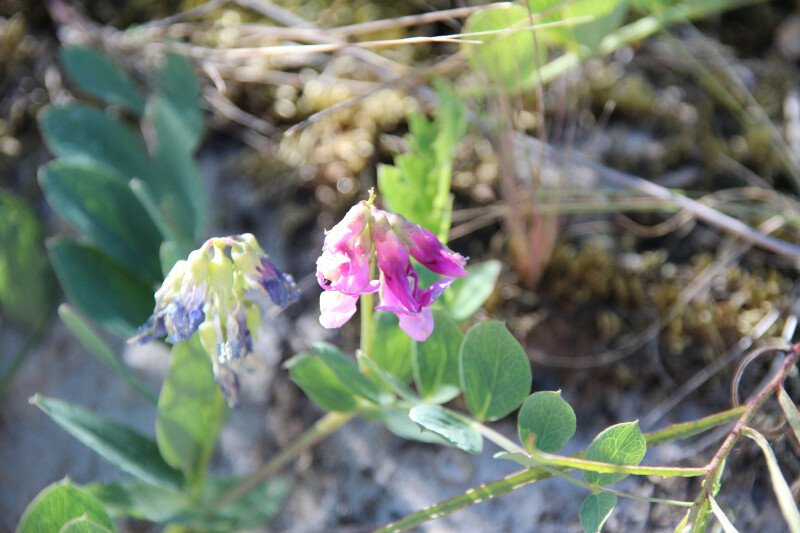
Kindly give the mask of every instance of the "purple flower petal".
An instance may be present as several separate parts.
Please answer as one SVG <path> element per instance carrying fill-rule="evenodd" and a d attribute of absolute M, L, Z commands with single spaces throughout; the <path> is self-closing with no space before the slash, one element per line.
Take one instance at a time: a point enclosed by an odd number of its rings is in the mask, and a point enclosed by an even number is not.
<path fill-rule="evenodd" d="M 430 270 L 439 274 L 456 277 L 464 277 L 467 273 L 465 269 L 466 258 L 441 244 L 437 237 L 429 230 L 394 214 L 392 221 L 400 237 L 407 246 L 410 253 L 414 258 Z"/>
<path fill-rule="evenodd" d="M 411 264 L 409 254 L 398 237 L 390 229 L 388 223 L 385 219 L 376 219 L 373 234 L 377 255 L 377 263 L 382 275 L 381 294 L 382 305 L 392 306 L 398 303 L 411 313 L 419 312 L 420 308 L 415 298 L 418 281 L 418 277 Z"/>
<path fill-rule="evenodd" d="M 261 260 L 261 265 L 255 268 L 260 276 L 257 280 L 269 295 L 271 300 L 277 305 L 281 307 L 286 307 L 290 303 L 297 301 L 299 297 L 299 290 L 296 285 L 292 276 L 282 272 L 276 268 L 273 264 L 264 257 Z"/>

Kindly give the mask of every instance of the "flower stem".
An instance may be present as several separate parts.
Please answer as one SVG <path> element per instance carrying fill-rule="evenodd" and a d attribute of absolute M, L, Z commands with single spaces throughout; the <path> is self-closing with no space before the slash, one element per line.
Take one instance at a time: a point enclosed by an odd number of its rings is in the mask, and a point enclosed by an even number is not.
<path fill-rule="evenodd" d="M 372 356 L 372 334 L 373 330 L 372 326 L 373 304 L 373 294 L 370 293 L 361 295 L 360 300 L 361 335 L 360 348 L 363 353 L 368 356 Z"/>
<path fill-rule="evenodd" d="M 345 413 L 331 412 L 319 420 L 307 430 L 289 446 L 277 454 L 258 471 L 253 475 L 230 489 L 212 506 L 212 510 L 220 509 L 239 500 L 258 487 L 274 474 L 317 443 L 337 430 L 353 418 L 356 413 Z"/>
<path fill-rule="evenodd" d="M 526 450 L 495 430 L 479 422 L 474 421 L 474 426 L 484 437 L 497 445 L 506 451 L 512 453 L 518 453 L 527 454 Z"/>

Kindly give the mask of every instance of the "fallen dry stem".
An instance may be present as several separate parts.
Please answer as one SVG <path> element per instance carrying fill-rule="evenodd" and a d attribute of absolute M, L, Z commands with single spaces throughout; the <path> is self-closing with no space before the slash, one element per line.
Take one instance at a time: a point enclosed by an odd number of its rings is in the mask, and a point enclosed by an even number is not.
<path fill-rule="evenodd" d="M 713 496 L 715 482 L 724 463 L 741 436 L 743 431 L 764 403 L 772 394 L 776 394 L 782 386 L 785 379 L 796 363 L 800 354 L 800 342 L 793 345 L 786 355 L 781 367 L 763 388 L 744 404 L 745 410 L 735 424 L 712 459 L 706 467 L 708 472 L 703 482 L 701 490 L 695 500 L 689 515 L 688 523 L 693 524 L 697 521 L 700 511 L 704 503 L 708 498 Z"/>

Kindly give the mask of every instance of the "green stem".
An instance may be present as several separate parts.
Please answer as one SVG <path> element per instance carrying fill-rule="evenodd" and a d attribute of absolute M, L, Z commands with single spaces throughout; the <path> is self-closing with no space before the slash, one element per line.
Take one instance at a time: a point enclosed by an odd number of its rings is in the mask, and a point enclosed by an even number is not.
<path fill-rule="evenodd" d="M 639 466 L 625 465 L 594 461 L 573 457 L 563 456 L 532 450 L 529 456 L 536 462 L 551 466 L 576 469 L 602 473 L 620 473 L 636 475 L 655 475 L 665 477 L 695 477 L 707 474 L 707 468 L 661 467 Z"/>
<path fill-rule="evenodd" d="M 373 331 L 372 325 L 373 305 L 373 293 L 363 294 L 360 298 L 361 337 L 360 348 L 363 353 L 368 357 L 372 357 Z"/>
<path fill-rule="evenodd" d="M 542 467 L 533 467 L 508 476 L 500 480 L 480 485 L 454 497 L 407 516 L 376 531 L 380 533 L 399 531 L 418 526 L 433 518 L 454 512 L 463 508 L 500 496 L 541 480 L 552 477 L 552 474 Z M 671 425 L 665 429 L 645 434 L 645 439 L 651 447 L 687 438 L 736 420 L 744 411 L 744 407 L 737 407 L 695 421 Z"/>
<path fill-rule="evenodd" d="M 477 421 L 472 421 L 474 426 L 484 437 L 498 445 L 498 446 L 511 453 L 518 453 L 527 454 L 526 450 L 495 430 Z"/>
<path fill-rule="evenodd" d="M 233 487 L 227 492 L 213 505 L 211 509 L 218 509 L 236 502 L 261 485 L 270 477 L 317 443 L 337 430 L 353 418 L 356 413 L 345 413 L 331 412 L 319 420 L 307 430 L 289 446 L 277 454 L 256 473 Z"/>

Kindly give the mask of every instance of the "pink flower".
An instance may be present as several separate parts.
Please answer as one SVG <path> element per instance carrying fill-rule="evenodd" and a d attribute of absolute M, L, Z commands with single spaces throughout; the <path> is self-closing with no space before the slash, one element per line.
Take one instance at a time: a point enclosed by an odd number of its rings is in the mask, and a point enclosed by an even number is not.
<path fill-rule="evenodd" d="M 419 278 L 411 262 L 411 256 L 435 273 L 457 277 L 466 275 L 464 268 L 467 259 L 442 245 L 433 233 L 399 216 L 378 209 L 369 202 L 362 201 L 351 209 L 340 223 L 326 233 L 322 254 L 317 262 L 317 278 L 324 291 L 320 298 L 321 315 L 320 322 L 326 328 L 338 328 L 353 316 L 359 296 L 379 291 L 380 303 L 375 309 L 396 313 L 401 327 L 414 340 L 423 341 L 432 333 L 433 319 L 430 307 L 452 282 L 452 278 L 441 279 L 425 290 L 419 286 Z M 379 280 L 372 280 L 369 267 L 374 253 L 379 272 Z"/>
<path fill-rule="evenodd" d="M 335 291 L 352 296 L 375 292 L 379 289 L 378 282 L 370 279 L 370 256 L 372 248 L 368 227 L 370 207 L 363 201 L 351 208 L 340 223 L 326 233 L 322 254 L 317 261 L 317 278 L 320 285 L 325 291 Z"/>

